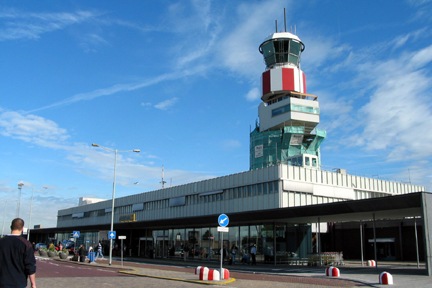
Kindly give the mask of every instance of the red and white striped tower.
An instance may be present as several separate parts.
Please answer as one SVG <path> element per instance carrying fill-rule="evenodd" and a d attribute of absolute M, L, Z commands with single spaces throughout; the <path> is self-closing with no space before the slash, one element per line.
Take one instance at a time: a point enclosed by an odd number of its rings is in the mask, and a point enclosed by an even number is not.
<path fill-rule="evenodd" d="M 300 67 L 301 55 L 305 46 L 298 36 L 286 31 L 278 32 L 276 27 L 276 32 L 266 38 L 259 47 L 259 51 L 263 56 L 266 67 L 262 75 L 262 89 L 261 102 L 258 108 L 259 124 L 257 123 L 255 130 L 250 133 L 250 170 L 281 164 L 280 163 L 291 165 L 319 169 L 320 163 L 320 146 L 326 135 L 325 131 L 317 128 L 320 118 L 320 110 L 316 95 L 307 94 L 306 76 Z"/>
<path fill-rule="evenodd" d="M 261 99 L 266 102 L 276 94 L 281 94 L 286 93 L 289 91 L 302 93 L 306 94 L 306 76 L 300 68 L 300 55 L 303 51 L 305 46 L 301 41 L 298 36 L 288 32 L 283 32 L 279 33 L 274 33 L 267 38 L 259 47 L 260 52 L 263 54 L 267 69 L 267 70 L 262 73 L 262 95 Z"/>

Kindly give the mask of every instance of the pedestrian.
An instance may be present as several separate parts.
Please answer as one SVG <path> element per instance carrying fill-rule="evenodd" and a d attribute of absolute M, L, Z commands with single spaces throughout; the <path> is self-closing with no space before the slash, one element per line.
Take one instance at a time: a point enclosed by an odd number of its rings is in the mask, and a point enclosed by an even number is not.
<path fill-rule="evenodd" d="M 231 264 L 235 264 L 237 249 L 237 247 L 234 243 L 231 248 Z"/>
<path fill-rule="evenodd" d="M 256 265 L 256 255 L 257 251 L 256 246 L 255 244 L 252 244 L 252 246 L 250 250 L 250 252 L 252 260 L 252 265 Z"/>
<path fill-rule="evenodd" d="M 82 244 L 81 244 L 78 251 L 79 259 L 80 262 L 85 262 L 86 256 L 86 249 L 84 245 Z"/>
<path fill-rule="evenodd" d="M 24 221 L 20 218 L 15 218 L 11 223 L 11 234 L 7 235 L 0 239 L 0 287 L 27 287 L 28 278 L 29 280 L 30 278 L 31 288 L 36 288 L 36 261 L 32 244 L 22 236 L 24 225 Z"/>
<path fill-rule="evenodd" d="M 103 249 L 101 242 L 102 241 L 99 241 L 97 246 L 97 250 L 95 260 L 98 259 L 99 255 L 103 260 L 104 258 L 102 251 L 102 247 Z"/>
<path fill-rule="evenodd" d="M 184 247 L 183 252 L 184 250 L 184 261 L 186 261 L 189 256 L 189 246 L 186 244 Z"/>

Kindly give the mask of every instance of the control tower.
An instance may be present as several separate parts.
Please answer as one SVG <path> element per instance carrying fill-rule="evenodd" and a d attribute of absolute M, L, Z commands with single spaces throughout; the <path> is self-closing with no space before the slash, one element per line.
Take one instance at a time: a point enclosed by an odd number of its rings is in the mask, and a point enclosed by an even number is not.
<path fill-rule="evenodd" d="M 254 130 L 250 134 L 250 170 L 256 169 L 279 164 L 279 163 L 319 169 L 320 165 L 320 145 L 326 136 L 326 131 L 318 129 L 320 111 L 317 95 L 307 94 L 306 85 L 306 76 L 300 66 L 301 54 L 304 50 L 305 46 L 298 36 L 288 32 L 276 32 L 269 36 L 259 47 L 259 52 L 263 55 L 266 68 L 262 75 L 262 101 L 258 109 L 259 119 Z"/>

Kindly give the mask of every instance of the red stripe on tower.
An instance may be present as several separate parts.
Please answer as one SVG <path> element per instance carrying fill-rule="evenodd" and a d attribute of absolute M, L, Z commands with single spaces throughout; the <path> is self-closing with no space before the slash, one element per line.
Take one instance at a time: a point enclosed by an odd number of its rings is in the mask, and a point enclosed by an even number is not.
<path fill-rule="evenodd" d="M 294 75 L 294 70 L 290 68 L 282 68 L 282 90 L 294 91 L 295 90 Z"/>
<path fill-rule="evenodd" d="M 262 95 L 264 95 L 271 92 L 270 77 L 270 70 L 268 70 L 262 73 Z"/>
<path fill-rule="evenodd" d="M 306 84 L 306 74 L 302 71 L 301 73 L 302 77 L 303 87 L 303 91 L 300 92 L 307 94 L 305 93 L 307 93 Z"/>

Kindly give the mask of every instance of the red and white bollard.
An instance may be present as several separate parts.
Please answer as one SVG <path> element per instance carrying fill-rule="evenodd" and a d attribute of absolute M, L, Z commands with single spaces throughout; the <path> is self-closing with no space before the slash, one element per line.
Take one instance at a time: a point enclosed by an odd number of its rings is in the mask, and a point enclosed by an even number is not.
<path fill-rule="evenodd" d="M 382 272 L 379 276 L 379 283 L 385 285 L 393 285 L 393 278 L 391 274 L 387 272 Z"/>
<path fill-rule="evenodd" d="M 376 261 L 374 260 L 368 260 L 367 262 L 367 266 L 372 267 L 376 267 Z"/>
<path fill-rule="evenodd" d="M 199 275 L 199 280 L 205 280 L 203 281 L 210 280 L 219 281 L 223 279 L 229 279 L 230 277 L 230 273 L 228 269 L 222 268 L 222 276 L 219 270 L 215 269 L 210 269 L 207 267 L 201 266 L 197 266 L 195 269 L 195 274 Z"/>
<path fill-rule="evenodd" d="M 229 279 L 230 277 L 230 273 L 228 269 L 222 268 L 222 271 L 221 280 L 224 279 Z"/>
<path fill-rule="evenodd" d="M 216 269 L 209 269 L 208 278 L 209 279 L 201 279 L 204 280 L 208 280 L 219 281 L 221 280 L 220 276 L 220 272 Z"/>
<path fill-rule="evenodd" d="M 340 277 L 340 270 L 338 268 L 331 266 L 326 268 L 326 276 L 333 277 Z"/>
<path fill-rule="evenodd" d="M 199 280 L 207 281 L 208 280 L 212 280 L 219 281 L 220 279 L 220 273 L 218 270 L 214 269 L 210 269 L 206 267 L 201 267 L 199 270 L 197 266 L 197 274 L 199 274 Z"/>
<path fill-rule="evenodd" d="M 197 267 L 197 273 L 199 276 L 199 280 L 207 280 L 208 278 L 209 269 L 206 267 L 201 267 L 199 270 Z"/>
<path fill-rule="evenodd" d="M 197 266 L 195 269 L 195 274 L 198 275 L 199 275 L 202 268 L 204 268 L 204 266 Z"/>

